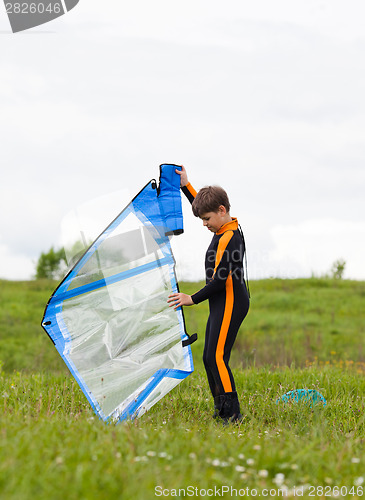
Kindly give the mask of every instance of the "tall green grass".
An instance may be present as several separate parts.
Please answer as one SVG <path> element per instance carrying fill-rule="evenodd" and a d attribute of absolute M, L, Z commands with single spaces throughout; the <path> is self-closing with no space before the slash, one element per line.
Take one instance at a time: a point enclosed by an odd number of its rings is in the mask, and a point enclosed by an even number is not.
<path fill-rule="evenodd" d="M 284 280 L 276 279 L 250 282 L 252 298 L 249 312 L 240 329 L 232 356 L 232 365 L 241 367 L 270 365 L 303 367 L 310 363 L 345 363 L 350 361 L 358 365 L 360 371 L 365 365 L 365 282 L 313 278 L 311 279 Z M 204 303 L 198 307 L 185 308 L 188 326 L 193 330 L 198 330 L 203 342 L 204 326 L 208 312 L 208 305 Z M 186 283 L 181 285 L 181 290 L 191 294 L 203 284 Z"/>
<path fill-rule="evenodd" d="M 58 283 L 47 280 L 16 282 L 0 280 L 0 359 L 3 363 L 3 367 L 5 371 L 20 370 L 60 371 L 67 374 L 64 364 L 55 349 L 49 348 L 53 345 L 40 326 L 44 310 L 51 293 Z"/>
<path fill-rule="evenodd" d="M 267 489 L 287 488 L 290 493 L 296 488 L 344 486 L 359 493 L 364 474 L 364 401 L 365 379 L 350 371 L 332 367 L 311 367 L 304 370 L 252 368 L 236 373 L 244 417 L 242 425 L 224 427 L 211 419 L 212 407 L 205 378 L 196 372 L 140 419 L 115 426 L 102 423 L 93 414 L 73 379 L 61 375 L 13 374 L 1 377 L 2 395 L 0 457 L 0 497 L 6 499 L 109 499 L 113 497 L 127 499 L 153 499 L 159 487 L 170 490 L 192 486 L 201 489 L 223 487 Z M 311 408 L 304 404 L 276 404 L 277 398 L 292 387 L 318 388 L 326 396 L 328 405 Z M 350 498 L 361 498 L 360 494 Z"/>
<path fill-rule="evenodd" d="M 240 329 L 232 356 L 232 366 L 239 367 L 275 365 L 304 367 L 309 363 L 344 362 L 352 361 L 362 368 L 365 362 L 364 340 L 365 330 L 365 282 L 360 282 L 313 278 L 297 280 L 272 280 L 252 281 L 250 285 L 252 294 L 250 310 Z M 57 283 L 45 280 L 29 282 L 14 282 L 0 281 L 0 357 L 6 371 L 25 369 L 30 371 L 34 369 L 66 373 L 65 367 L 40 325 L 46 303 Z M 205 325 L 208 314 L 208 303 L 184 309 L 188 332 L 197 332 L 199 339 L 194 349 L 200 367 L 200 353 L 204 340 Z M 203 283 L 181 283 L 179 288 L 187 293 L 194 293 Z"/>
<path fill-rule="evenodd" d="M 212 419 L 212 403 L 201 359 L 207 310 L 205 304 L 184 310 L 189 333 L 198 332 L 199 340 L 192 347 L 196 371 L 138 420 L 117 425 L 106 425 L 96 417 L 74 379 L 69 375 L 52 344 L 40 326 L 43 310 L 55 283 L 43 281 L 24 283 L 0 282 L 0 377 L 0 500 L 108 499 L 145 500 L 177 494 L 198 497 L 211 489 L 225 498 L 242 497 L 243 490 L 263 495 L 266 489 L 280 497 L 303 493 L 304 498 L 324 498 L 337 492 L 336 486 L 342 488 L 342 498 L 364 498 L 365 390 L 363 347 L 365 283 L 312 280 L 269 280 L 251 283 L 253 298 L 250 312 L 241 328 L 233 354 L 233 366 L 244 419 L 240 425 L 224 427 Z M 327 406 L 275 402 L 286 392 L 296 388 L 317 389 L 326 397 Z M 181 291 L 194 292 L 199 284 L 181 283 Z M 222 495 L 222 487 L 234 489 Z"/>

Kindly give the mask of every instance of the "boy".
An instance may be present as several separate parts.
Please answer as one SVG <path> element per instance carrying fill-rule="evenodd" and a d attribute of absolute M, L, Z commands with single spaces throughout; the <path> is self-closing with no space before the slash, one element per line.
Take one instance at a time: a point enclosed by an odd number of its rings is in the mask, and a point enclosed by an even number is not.
<path fill-rule="evenodd" d="M 192 209 L 195 216 L 201 218 L 204 226 L 215 234 L 205 256 L 206 286 L 191 296 L 183 293 L 174 293 L 169 296 L 170 307 L 190 306 L 209 299 L 209 317 L 207 323 L 203 359 L 211 392 L 214 398 L 215 418 L 221 418 L 224 423 L 241 421 L 242 417 L 233 376 L 228 363 L 233 345 L 239 328 L 249 309 L 249 296 L 244 279 L 243 260 L 245 249 L 244 240 L 237 219 L 230 217 L 230 205 L 227 194 L 222 188 L 215 186 L 204 187 L 197 193 L 188 181 L 186 170 L 183 166 L 181 171 L 176 170 L 181 179 L 180 185 L 182 190 L 192 204 Z"/>

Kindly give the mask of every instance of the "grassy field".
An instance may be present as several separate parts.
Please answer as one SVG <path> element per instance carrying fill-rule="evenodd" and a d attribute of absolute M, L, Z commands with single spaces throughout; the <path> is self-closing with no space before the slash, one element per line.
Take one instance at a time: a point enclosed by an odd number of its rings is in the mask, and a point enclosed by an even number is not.
<path fill-rule="evenodd" d="M 185 310 L 188 333 L 198 332 L 199 340 L 192 347 L 196 371 L 139 420 L 109 427 L 97 419 L 79 388 L 67 371 L 49 339 L 40 327 L 43 310 L 55 283 L 43 281 L 25 283 L 0 281 L 0 408 L 0 498 L 5 500 L 110 499 L 145 499 L 174 496 L 239 498 L 243 496 L 265 496 L 317 498 L 334 497 L 363 498 L 365 489 L 364 456 L 365 432 L 364 400 L 365 388 L 364 332 L 365 326 L 365 283 L 357 282 L 311 279 L 307 280 L 272 280 L 253 282 L 251 310 L 239 334 L 232 359 L 232 364 L 245 418 L 239 426 L 222 427 L 211 419 L 212 407 L 201 359 L 207 309 L 205 304 Z M 304 404 L 276 404 L 277 397 L 294 388 L 318 389 L 325 397 L 328 405 L 311 408 Z M 193 292 L 199 284 L 181 284 L 182 291 Z"/>

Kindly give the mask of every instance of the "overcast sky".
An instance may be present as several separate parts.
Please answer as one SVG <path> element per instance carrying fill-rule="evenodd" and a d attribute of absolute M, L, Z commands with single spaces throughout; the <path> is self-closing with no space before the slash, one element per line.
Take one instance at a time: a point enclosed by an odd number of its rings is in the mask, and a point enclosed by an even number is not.
<path fill-rule="evenodd" d="M 29 279 L 34 273 L 34 264 L 40 253 L 59 243 L 62 216 L 79 204 L 125 187 L 134 196 L 149 179 L 157 176 L 160 163 L 184 164 L 196 190 L 207 184 L 221 184 L 231 197 L 232 215 L 238 217 L 245 233 L 248 250 L 249 275 L 255 279 L 273 276 L 293 278 L 327 273 L 336 259 L 346 259 L 346 278 L 365 279 L 365 95 L 365 3 L 361 0 L 316 0 L 198 1 L 82 0 L 71 12 L 54 21 L 23 33 L 12 34 L 4 7 L 0 5 L 0 122 L 1 170 L 0 193 L 0 278 Z M 203 276 L 204 252 L 212 236 L 193 215 L 184 199 L 185 234 L 179 237 L 176 253 L 180 278 L 198 279 Z"/>

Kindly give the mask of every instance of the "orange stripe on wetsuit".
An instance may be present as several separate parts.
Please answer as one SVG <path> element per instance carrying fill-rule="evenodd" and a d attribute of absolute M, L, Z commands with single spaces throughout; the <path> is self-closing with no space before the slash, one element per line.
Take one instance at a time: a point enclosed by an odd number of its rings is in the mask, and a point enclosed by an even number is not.
<path fill-rule="evenodd" d="M 196 190 L 193 187 L 190 183 L 189 181 L 188 184 L 186 186 L 187 189 L 191 195 L 195 198 L 197 194 Z"/>
<path fill-rule="evenodd" d="M 188 184 L 187 184 L 181 188 L 183 192 L 190 202 L 191 203 L 193 202 L 197 194 L 196 190 L 193 187 L 190 183 L 189 181 Z"/>
<path fill-rule="evenodd" d="M 225 392 L 232 392 L 232 386 L 230 377 L 225 363 L 223 358 L 224 356 L 224 350 L 228 332 L 231 321 L 233 309 L 234 297 L 232 276 L 230 272 L 227 278 L 225 287 L 226 295 L 225 307 L 217 345 L 216 356 L 216 362 L 218 370 L 222 383 Z M 220 239 L 218 245 L 216 257 L 215 266 L 213 277 L 225 251 L 233 235 L 233 231 L 229 230 L 224 233 Z"/>

